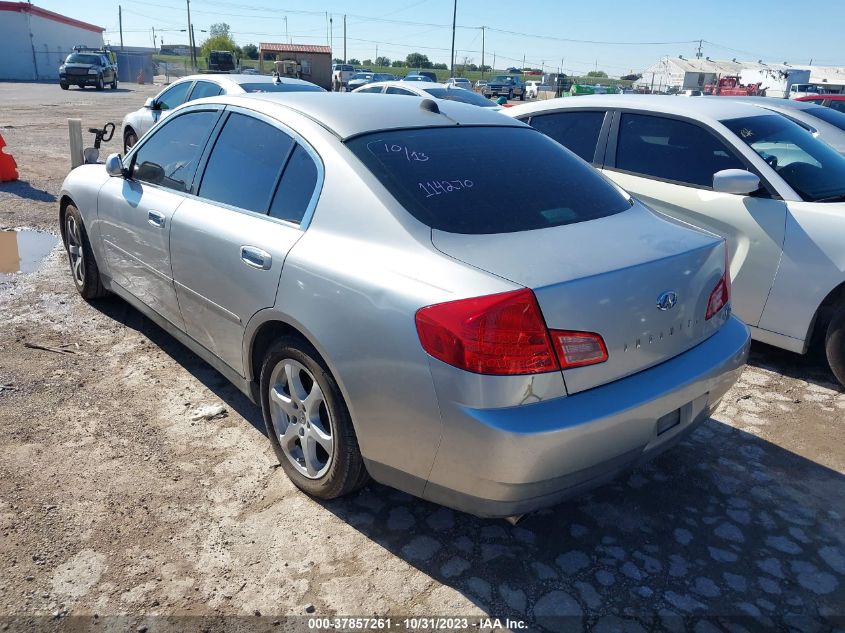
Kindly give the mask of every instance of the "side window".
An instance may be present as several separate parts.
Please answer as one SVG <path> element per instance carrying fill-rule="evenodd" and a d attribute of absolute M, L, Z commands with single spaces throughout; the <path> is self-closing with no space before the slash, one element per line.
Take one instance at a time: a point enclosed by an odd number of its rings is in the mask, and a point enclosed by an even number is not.
<path fill-rule="evenodd" d="M 404 95 L 409 96 L 415 96 L 413 92 L 397 87 L 389 86 L 386 91 L 386 94 Z"/>
<path fill-rule="evenodd" d="M 572 111 L 531 117 L 530 125 L 539 131 L 545 134 L 588 162 L 593 162 L 597 144 L 606 113 L 602 111 Z"/>
<path fill-rule="evenodd" d="M 273 200 L 270 210 L 270 216 L 295 223 L 301 222 L 317 185 L 318 171 L 315 162 L 302 146 L 297 145 L 286 166 Z"/>
<path fill-rule="evenodd" d="M 203 176 L 198 195 L 204 198 L 260 213 L 267 213 L 271 197 L 283 165 L 294 143 L 292 138 L 277 128 L 256 118 L 232 112 L 214 145 Z"/>
<path fill-rule="evenodd" d="M 220 95 L 223 91 L 221 87 L 211 82 L 205 81 L 197 81 L 192 89 L 189 100 L 193 101 L 193 100 L 206 97 L 211 97 Z"/>
<path fill-rule="evenodd" d="M 616 157 L 616 168 L 652 177 L 705 187 L 712 187 L 712 174 L 724 169 L 746 169 L 745 165 L 716 137 L 701 127 L 684 121 L 656 116 L 623 113 L 621 118 Z"/>
<path fill-rule="evenodd" d="M 382 87 L 366 87 L 359 90 L 358 91 L 358 92 L 363 93 L 381 93 L 382 91 Z"/>
<path fill-rule="evenodd" d="M 158 97 L 156 98 L 156 102 L 160 110 L 167 110 L 172 109 L 182 104 L 192 83 L 191 81 L 185 81 L 172 86 Z"/>
<path fill-rule="evenodd" d="M 845 100 L 830 100 L 827 106 L 834 110 L 845 113 Z"/>
<path fill-rule="evenodd" d="M 183 114 L 172 118 L 168 117 L 149 139 L 138 149 L 132 160 L 132 177 L 140 181 L 158 185 L 180 192 L 189 192 L 198 163 L 208 137 L 218 117 L 218 111 L 200 111 Z"/>

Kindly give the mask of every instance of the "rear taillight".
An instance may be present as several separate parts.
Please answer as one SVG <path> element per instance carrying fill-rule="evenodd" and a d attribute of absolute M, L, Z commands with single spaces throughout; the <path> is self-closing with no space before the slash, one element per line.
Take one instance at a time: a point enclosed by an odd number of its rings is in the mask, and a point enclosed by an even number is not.
<path fill-rule="evenodd" d="M 725 262 L 724 273 L 710 295 L 708 302 L 705 316 L 705 320 L 709 320 L 730 302 L 730 266 L 728 250 L 728 246 L 726 241 L 724 245 L 725 255 Z"/>
<path fill-rule="evenodd" d="M 601 336 L 595 333 L 551 330 L 551 335 L 562 369 L 567 369 L 605 362 L 608 358 L 607 349 Z"/>
<path fill-rule="evenodd" d="M 533 292 L 528 289 L 437 304 L 420 309 L 416 315 L 416 326 L 422 346 L 427 353 L 443 362 L 471 372 L 492 375 L 515 375 L 540 373 L 598 363 L 607 360 L 607 352 L 602 338 L 596 334 L 579 332 L 548 330 Z"/>
<path fill-rule="evenodd" d="M 416 326 L 422 346 L 431 356 L 456 367 L 476 373 L 498 375 L 511 375 L 541 373 L 560 369 L 536 299 L 532 291 L 525 289 L 516 291 L 437 304 L 420 309 L 416 314 Z"/>

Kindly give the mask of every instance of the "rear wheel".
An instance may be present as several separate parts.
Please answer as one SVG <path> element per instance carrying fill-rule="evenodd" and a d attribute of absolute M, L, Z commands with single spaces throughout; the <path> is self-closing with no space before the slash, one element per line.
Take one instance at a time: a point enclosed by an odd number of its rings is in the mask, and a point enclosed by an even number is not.
<path fill-rule="evenodd" d="M 73 280 L 76 287 L 81 296 L 87 300 L 103 297 L 108 294 L 102 284 L 97 264 L 90 246 L 80 213 L 74 205 L 68 205 L 65 210 L 64 229 L 64 242 L 68 257 Z"/>
<path fill-rule="evenodd" d="M 828 326 L 825 337 L 825 350 L 828 363 L 837 380 L 845 387 L 845 303 L 841 303 Z"/>
<path fill-rule="evenodd" d="M 60 82 L 60 86 L 62 90 L 68 90 L 70 85 L 65 82 Z"/>
<path fill-rule="evenodd" d="M 118 82 L 117 75 L 115 74 L 111 83 L 111 88 L 113 89 L 117 89 L 118 87 Z"/>
<path fill-rule="evenodd" d="M 124 156 L 137 142 L 137 134 L 132 128 L 128 128 L 124 134 Z"/>
<path fill-rule="evenodd" d="M 308 494 L 324 499 L 332 499 L 353 491 L 362 486 L 368 478 L 349 413 L 336 382 L 314 348 L 300 337 L 288 336 L 282 338 L 267 351 L 262 367 L 260 385 L 264 420 L 270 441 L 282 467 L 293 483 Z"/>

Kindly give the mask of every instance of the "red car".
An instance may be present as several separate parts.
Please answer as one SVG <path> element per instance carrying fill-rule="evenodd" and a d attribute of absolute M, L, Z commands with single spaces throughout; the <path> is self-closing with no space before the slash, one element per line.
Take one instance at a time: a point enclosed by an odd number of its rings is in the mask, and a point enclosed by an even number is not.
<path fill-rule="evenodd" d="M 807 96 L 801 97 L 795 100 L 811 102 L 828 107 L 841 112 L 845 113 L 845 94 L 831 94 L 827 95 L 823 95 Z"/>

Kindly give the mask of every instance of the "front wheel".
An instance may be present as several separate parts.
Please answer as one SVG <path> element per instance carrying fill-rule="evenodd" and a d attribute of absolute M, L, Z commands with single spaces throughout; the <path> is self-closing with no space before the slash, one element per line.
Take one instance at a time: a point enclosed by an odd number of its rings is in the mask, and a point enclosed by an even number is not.
<path fill-rule="evenodd" d="M 102 75 L 98 75 L 96 82 L 96 90 L 103 90 L 105 86 L 104 84 L 104 80 Z"/>
<path fill-rule="evenodd" d="M 60 85 L 61 89 L 64 90 L 68 90 L 69 88 L 69 84 L 65 82 L 61 82 Z"/>
<path fill-rule="evenodd" d="M 124 156 L 137 142 L 137 135 L 133 129 L 129 128 L 124 134 Z"/>
<path fill-rule="evenodd" d="M 117 89 L 118 87 L 118 82 L 116 74 L 115 74 L 111 83 L 111 88 L 113 89 Z"/>
<path fill-rule="evenodd" d="M 825 338 L 825 350 L 828 363 L 837 380 L 845 387 L 845 303 L 841 303 L 828 326 Z"/>
<path fill-rule="evenodd" d="M 262 366 L 260 382 L 263 416 L 271 444 L 282 467 L 292 482 L 306 493 L 322 499 L 333 499 L 360 488 L 368 478 L 349 413 L 337 384 L 315 349 L 303 339 L 293 336 L 283 337 L 268 350 Z"/>
<path fill-rule="evenodd" d="M 78 209 L 72 205 L 68 205 L 65 210 L 64 223 L 64 244 L 67 252 L 73 280 L 78 291 L 84 299 L 89 300 L 102 297 L 108 294 L 102 284 L 99 271 Z"/>

